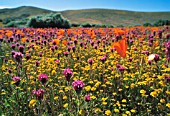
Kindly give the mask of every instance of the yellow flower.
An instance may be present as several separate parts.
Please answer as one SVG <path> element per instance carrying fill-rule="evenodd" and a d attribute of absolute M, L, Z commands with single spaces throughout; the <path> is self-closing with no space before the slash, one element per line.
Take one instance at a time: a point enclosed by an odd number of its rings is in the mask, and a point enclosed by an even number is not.
<path fill-rule="evenodd" d="M 53 74 L 51 75 L 56 75 L 56 71 L 54 70 L 53 69 L 51 73 Z"/>
<path fill-rule="evenodd" d="M 149 94 L 153 97 L 157 97 L 157 95 L 158 95 L 156 91 L 154 91 Z"/>
<path fill-rule="evenodd" d="M 105 101 L 109 98 L 102 98 L 102 101 Z"/>
<path fill-rule="evenodd" d="M 91 91 L 95 91 L 96 89 L 97 88 L 93 87 L 92 86 Z"/>
<path fill-rule="evenodd" d="M 125 103 L 127 102 L 126 99 L 123 99 L 122 102 Z"/>
<path fill-rule="evenodd" d="M 69 91 L 71 89 L 69 87 L 65 87 L 65 92 Z"/>
<path fill-rule="evenodd" d="M 170 110 L 170 103 L 167 103 L 166 105 Z"/>
<path fill-rule="evenodd" d="M 63 93 L 64 91 L 63 90 L 59 90 L 59 93 Z"/>
<path fill-rule="evenodd" d="M 127 114 L 122 114 L 122 116 L 127 116 Z"/>
<path fill-rule="evenodd" d="M 161 104 L 162 103 L 165 103 L 165 99 L 160 99 Z"/>
<path fill-rule="evenodd" d="M 58 100 L 58 96 L 56 96 L 55 95 L 54 100 Z"/>
<path fill-rule="evenodd" d="M 137 111 L 133 109 L 129 110 L 133 113 L 135 113 Z"/>
<path fill-rule="evenodd" d="M 114 109 L 114 112 L 119 113 L 119 109 Z"/>
<path fill-rule="evenodd" d="M 63 100 L 67 100 L 67 96 L 63 96 Z"/>
<path fill-rule="evenodd" d="M 95 111 L 96 112 L 102 112 L 100 108 L 96 108 Z"/>
<path fill-rule="evenodd" d="M 130 115 L 130 111 L 126 111 L 126 114 Z"/>
<path fill-rule="evenodd" d="M 37 100 L 33 99 L 29 102 L 29 107 L 34 107 L 36 105 L 36 101 Z"/>
<path fill-rule="evenodd" d="M 146 92 L 146 91 L 142 89 L 143 90 L 140 90 L 141 95 L 142 94 L 145 94 Z"/>
<path fill-rule="evenodd" d="M 68 103 L 67 103 L 62 106 L 65 108 L 69 107 L 68 106 Z"/>
<path fill-rule="evenodd" d="M 105 113 L 107 116 L 110 116 L 112 114 L 110 110 L 106 110 Z"/>
<path fill-rule="evenodd" d="M 96 97 L 94 96 L 90 96 L 91 99 L 96 99 Z"/>
<path fill-rule="evenodd" d="M 102 102 L 103 105 L 107 105 L 107 102 Z"/>
<path fill-rule="evenodd" d="M 7 92 L 2 92 L 1 95 L 5 95 L 6 93 Z"/>
<path fill-rule="evenodd" d="M 82 115 L 84 112 L 84 110 L 80 110 L 79 113 L 79 115 Z"/>

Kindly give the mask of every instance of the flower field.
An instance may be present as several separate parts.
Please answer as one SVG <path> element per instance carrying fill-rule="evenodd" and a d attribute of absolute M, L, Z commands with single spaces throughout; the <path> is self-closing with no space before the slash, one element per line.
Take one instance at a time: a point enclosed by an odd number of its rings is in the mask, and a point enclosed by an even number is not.
<path fill-rule="evenodd" d="M 88 116 L 148 116 L 166 116 L 170 115 L 170 31 L 169 27 L 133 27 L 129 28 L 79 28 L 67 29 L 47 28 L 43 29 L 39 28 L 35 29 L 31 28 L 25 28 L 21 29 L 17 28 L 12 28 L 0 29 L 0 91 L 0 115 L 9 116 L 28 115 L 32 116 L 34 115 L 45 116 L 50 115 L 59 116 L 73 116 L 77 115 Z"/>

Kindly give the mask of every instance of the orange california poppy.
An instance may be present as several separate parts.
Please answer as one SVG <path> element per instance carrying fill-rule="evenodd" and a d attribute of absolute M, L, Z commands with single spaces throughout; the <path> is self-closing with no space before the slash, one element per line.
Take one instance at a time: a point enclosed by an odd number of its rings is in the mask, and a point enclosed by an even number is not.
<path fill-rule="evenodd" d="M 117 42 L 114 42 L 112 45 L 113 48 L 115 48 L 119 55 L 124 58 L 125 57 L 126 57 L 127 44 L 126 39 L 123 39 Z"/>
<path fill-rule="evenodd" d="M 21 40 L 24 44 L 25 43 L 27 39 L 26 38 L 22 38 Z"/>
<path fill-rule="evenodd" d="M 67 41 L 65 39 L 64 41 L 63 39 L 62 44 L 67 45 Z"/>
<path fill-rule="evenodd" d="M 59 39 L 55 39 L 53 40 L 57 46 L 58 45 L 60 44 L 60 40 Z"/>

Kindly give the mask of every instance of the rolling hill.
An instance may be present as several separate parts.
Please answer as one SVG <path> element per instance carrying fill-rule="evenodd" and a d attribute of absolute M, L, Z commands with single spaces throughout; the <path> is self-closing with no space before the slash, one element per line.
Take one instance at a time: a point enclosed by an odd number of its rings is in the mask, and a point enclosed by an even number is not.
<path fill-rule="evenodd" d="M 53 11 L 45 9 L 29 6 L 20 6 L 22 7 L 7 9 L 0 9 L 0 19 L 10 18 L 15 17 L 28 17 L 41 14 L 53 12 L 59 12 L 72 23 L 83 23 L 88 22 L 94 24 L 103 24 L 122 25 L 134 25 L 143 24 L 147 22 L 152 23 L 161 19 L 166 20 L 170 20 L 170 12 L 140 12 L 121 10 L 103 9 L 93 9 L 75 10 L 57 11 Z"/>

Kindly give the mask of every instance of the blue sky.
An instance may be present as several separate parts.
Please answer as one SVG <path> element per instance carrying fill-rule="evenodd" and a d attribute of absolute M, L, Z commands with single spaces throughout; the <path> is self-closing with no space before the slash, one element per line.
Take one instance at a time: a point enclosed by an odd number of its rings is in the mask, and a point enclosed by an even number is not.
<path fill-rule="evenodd" d="M 151 11 L 169 11 L 170 13 L 170 0 L 0 0 L 0 8 L 5 8 L 3 7 L 11 8 L 21 6 L 34 6 L 38 7 L 52 10 L 57 11 L 68 10 L 81 9 L 98 8 L 117 9 L 123 10 L 142 11 L 146 12 Z"/>

